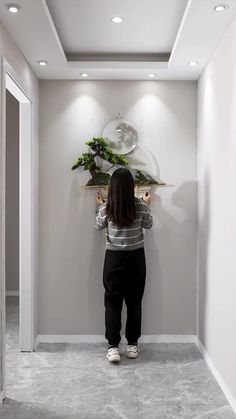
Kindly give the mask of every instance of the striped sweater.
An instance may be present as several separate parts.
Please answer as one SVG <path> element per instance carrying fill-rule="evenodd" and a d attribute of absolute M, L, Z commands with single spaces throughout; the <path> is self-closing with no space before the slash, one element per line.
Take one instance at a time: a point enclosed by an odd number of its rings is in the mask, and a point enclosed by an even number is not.
<path fill-rule="evenodd" d="M 132 250 L 144 247 L 144 241 L 143 228 L 148 229 L 152 227 L 153 221 L 151 213 L 149 208 L 145 202 L 141 199 L 136 198 L 135 202 L 136 208 L 136 217 L 133 223 L 130 227 L 119 227 L 108 220 L 106 213 L 106 203 L 98 206 L 96 211 L 96 215 L 94 223 L 95 228 L 99 230 L 106 228 L 105 238 L 106 236 L 106 249 L 113 250 Z"/>

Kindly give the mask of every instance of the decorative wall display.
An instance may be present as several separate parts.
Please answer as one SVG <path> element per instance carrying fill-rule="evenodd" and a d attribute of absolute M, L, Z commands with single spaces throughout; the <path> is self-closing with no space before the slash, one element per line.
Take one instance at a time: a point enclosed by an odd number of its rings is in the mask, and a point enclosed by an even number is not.
<path fill-rule="evenodd" d="M 138 134 L 136 129 L 130 122 L 123 118 L 118 117 L 107 124 L 103 131 L 103 136 L 108 143 L 110 147 L 114 153 L 119 154 L 125 155 L 133 151 L 137 143 L 138 138 Z"/>
<path fill-rule="evenodd" d="M 139 197 L 143 195 L 145 192 L 150 190 L 151 185 L 165 185 L 165 183 L 159 180 L 154 179 L 150 174 L 145 171 L 129 166 L 129 161 L 127 155 L 131 153 L 137 145 L 138 135 L 137 131 L 133 125 L 123 118 L 116 118 L 107 125 L 103 132 L 103 137 L 95 137 L 85 143 L 89 148 L 89 151 L 80 155 L 71 170 L 74 170 L 82 167 L 90 173 L 91 177 L 88 181 L 85 187 L 94 189 L 106 199 L 110 178 L 113 172 L 119 167 L 126 166 L 131 172 L 134 178 L 135 186 L 135 195 Z"/>
<path fill-rule="evenodd" d="M 118 167 L 127 166 L 133 175 L 135 183 L 135 195 L 138 197 L 142 196 L 145 192 L 150 190 L 151 185 L 164 185 L 164 183 L 158 180 L 156 180 L 146 172 L 133 168 L 128 166 L 128 159 L 123 155 L 114 154 L 113 152 L 104 138 L 100 137 L 101 138 L 95 138 L 85 143 L 90 147 L 91 151 L 81 154 L 73 166 L 72 170 L 78 169 L 80 167 L 84 167 L 84 170 L 88 170 L 91 176 L 85 187 L 91 188 L 106 198 L 109 185 L 110 176 Z M 104 171 L 102 169 L 102 159 L 109 163 L 108 169 Z"/>

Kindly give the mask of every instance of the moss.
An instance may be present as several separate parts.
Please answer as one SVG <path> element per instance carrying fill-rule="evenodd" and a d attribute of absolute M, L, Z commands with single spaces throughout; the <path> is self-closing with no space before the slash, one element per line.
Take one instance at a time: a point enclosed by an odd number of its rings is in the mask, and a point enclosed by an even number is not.
<path fill-rule="evenodd" d="M 110 175 L 106 173 L 100 172 L 99 172 L 94 176 L 87 182 L 87 186 L 105 185 L 109 185 L 110 177 Z"/>
<path fill-rule="evenodd" d="M 134 179 L 136 185 L 145 185 L 158 184 L 158 182 L 154 179 L 147 173 L 137 169 L 131 169 Z"/>

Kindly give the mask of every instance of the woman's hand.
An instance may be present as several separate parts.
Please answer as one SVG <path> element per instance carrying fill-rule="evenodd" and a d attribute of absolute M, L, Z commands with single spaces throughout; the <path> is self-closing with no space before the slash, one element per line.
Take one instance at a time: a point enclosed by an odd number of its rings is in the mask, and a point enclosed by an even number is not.
<path fill-rule="evenodd" d="M 104 203 L 104 201 L 100 195 L 98 193 L 96 196 L 96 205 L 100 205 Z"/>
<path fill-rule="evenodd" d="M 151 201 L 151 197 L 150 193 L 146 192 L 142 199 L 144 200 L 146 204 L 149 204 Z"/>

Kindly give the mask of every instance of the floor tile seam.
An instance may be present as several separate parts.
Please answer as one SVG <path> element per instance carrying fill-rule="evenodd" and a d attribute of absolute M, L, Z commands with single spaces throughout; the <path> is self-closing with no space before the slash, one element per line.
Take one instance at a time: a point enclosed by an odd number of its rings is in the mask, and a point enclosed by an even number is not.
<path fill-rule="evenodd" d="M 32 365 L 15 366 L 11 365 L 6 365 L 6 368 L 11 369 L 15 369 L 19 368 L 20 369 L 24 368 L 31 369 L 49 369 L 47 368 L 63 369 L 67 370 L 72 368 L 77 370 L 87 368 L 87 366 L 79 366 L 73 365 L 69 366 L 63 365 L 58 365 L 54 364 L 56 365 L 40 365 L 36 366 Z M 178 370 L 185 369 L 191 365 L 193 364 L 191 363 L 187 364 L 181 365 L 171 365 L 165 364 L 164 366 L 162 365 L 153 365 L 149 367 L 155 369 L 155 372 L 163 370 Z M 144 365 L 138 364 L 134 367 L 138 370 L 141 369 Z M 126 364 L 123 369 L 124 371 L 129 369 L 130 367 Z M 122 368 L 122 365 L 120 365 L 119 368 Z M 101 365 L 101 368 L 103 368 L 103 365 Z M 205 368 L 201 369 L 205 371 Z M 104 367 L 105 369 L 105 364 Z"/>
<path fill-rule="evenodd" d="M 141 378 L 140 383 L 139 385 L 137 382 L 137 388 L 138 386 L 139 390 L 145 390 L 146 387 L 147 390 L 147 386 L 151 386 L 154 384 L 151 382 L 147 383 L 146 381 L 145 384 L 145 388 L 144 387 L 141 381 L 142 381 L 142 375 L 140 378 L 140 373 L 139 375 L 137 370 L 136 372 L 136 376 L 138 380 L 139 379 Z M 163 384 L 167 384 L 167 388 L 169 385 L 169 381 L 167 380 L 169 380 L 168 376 L 164 376 L 160 378 L 159 379 L 159 384 L 160 382 L 163 386 Z M 208 378 L 207 382 L 208 381 L 212 378 L 206 377 Z M 191 380 L 187 380 L 190 381 L 190 385 L 191 384 Z"/>
<path fill-rule="evenodd" d="M 220 413 L 220 411 L 224 410 L 226 408 L 230 408 L 232 411 L 232 413 L 234 413 L 231 407 L 229 404 L 226 404 L 217 408 L 214 408 L 210 410 L 207 410 L 205 414 L 210 415 L 208 414 Z M 195 419 L 202 419 L 202 413 L 200 417 L 199 415 L 194 418 Z M 236 415 L 235 416 L 236 418 Z"/>
<path fill-rule="evenodd" d="M 74 365 L 73 367 L 59 367 L 61 366 L 55 367 L 50 366 L 46 367 L 45 366 L 35 367 L 26 367 L 28 366 L 22 367 L 15 367 L 11 366 L 13 367 L 7 367 L 7 371 L 9 371 L 10 372 L 13 368 L 15 371 L 20 370 L 26 370 L 39 371 L 46 370 L 44 371 L 53 370 L 59 371 L 57 370 L 63 371 L 67 371 L 71 370 L 78 371 L 84 371 L 87 367 L 83 367 L 83 370 L 81 368 L 77 367 L 75 369 Z M 91 374 L 89 373 L 91 372 L 87 371 L 88 374 Z"/>
<path fill-rule="evenodd" d="M 52 365 L 47 366 L 43 365 L 38 365 L 40 366 L 6 366 L 7 369 L 15 369 L 13 370 L 20 369 L 35 369 L 39 370 L 44 369 L 48 369 L 73 370 L 83 370 L 88 369 L 88 365 L 78 366 L 71 365 L 71 366 Z M 106 370 L 107 365 L 102 365 L 100 369 L 98 366 L 95 367 L 100 370 L 101 369 Z M 128 372 L 129 370 L 129 368 L 123 368 L 123 372 Z M 122 365 L 117 368 L 122 369 Z"/>
<path fill-rule="evenodd" d="M 141 411 L 141 406 L 139 398 L 139 394 L 140 386 L 137 381 L 136 366 L 135 367 L 134 365 L 133 370 L 135 385 L 135 395 L 137 407 L 137 412 L 138 414 L 137 419 L 141 419 L 141 415 L 140 417 Z"/>
<path fill-rule="evenodd" d="M 172 397 L 163 398 L 163 396 L 160 396 L 156 395 L 155 400 L 155 402 L 162 404 L 167 402 L 171 403 L 174 402 L 174 403 L 178 402 L 183 409 L 186 404 L 186 402 L 183 398 L 182 395 L 176 395 Z M 210 413 L 214 413 L 215 410 L 217 414 L 220 411 L 228 408 L 231 409 L 231 407 L 228 403 L 219 406 L 219 407 L 209 410 L 209 413 L 207 410 L 207 414 Z M 202 419 L 202 416 L 198 416 L 200 417 L 194 417 L 194 419 Z M 141 405 L 145 402 L 142 400 L 140 400 Z"/>
<path fill-rule="evenodd" d="M 153 365 L 147 364 L 149 363 L 143 364 L 137 364 L 136 368 L 148 367 L 150 365 L 150 368 L 155 368 L 155 370 L 163 370 L 167 369 L 168 370 L 181 369 L 181 368 L 183 369 L 188 367 L 192 365 L 195 366 L 195 364 L 198 364 L 198 362 L 194 362 L 196 361 L 187 363 L 179 364 L 171 364 L 167 363 L 163 364 L 151 364 Z M 205 370 L 205 364 L 203 369 Z M 200 359 L 199 361 L 201 361 Z M 199 365 L 198 366 L 199 368 Z"/>

